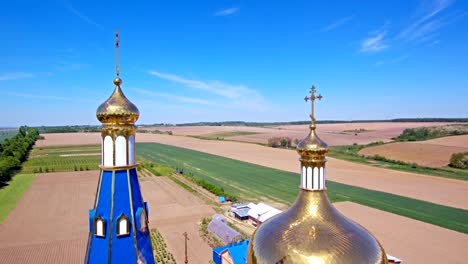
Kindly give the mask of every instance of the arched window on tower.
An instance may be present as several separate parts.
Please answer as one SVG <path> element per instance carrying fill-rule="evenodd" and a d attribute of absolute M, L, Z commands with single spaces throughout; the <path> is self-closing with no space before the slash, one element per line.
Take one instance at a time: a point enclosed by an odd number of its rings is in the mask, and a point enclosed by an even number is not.
<path fill-rule="evenodd" d="M 130 231 L 130 222 L 128 218 L 128 217 L 123 214 L 117 219 L 117 236 L 122 236 L 129 235 Z"/>
<path fill-rule="evenodd" d="M 106 236 L 105 232 L 106 232 L 105 224 L 105 220 L 101 217 L 96 217 L 94 221 L 94 232 L 96 237 L 104 237 Z"/>
<path fill-rule="evenodd" d="M 139 207 L 136 214 L 138 223 L 137 229 L 141 232 L 143 232 L 147 231 L 148 220 L 147 217 L 146 210 L 140 207 Z"/>

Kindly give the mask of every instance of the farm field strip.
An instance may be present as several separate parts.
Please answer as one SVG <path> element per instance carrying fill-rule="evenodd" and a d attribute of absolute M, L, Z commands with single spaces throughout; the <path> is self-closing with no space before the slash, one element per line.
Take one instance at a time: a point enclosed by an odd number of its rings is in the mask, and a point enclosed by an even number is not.
<path fill-rule="evenodd" d="M 137 143 L 138 154 L 152 162 L 181 168 L 185 168 L 185 173 L 192 173 L 196 177 L 218 185 L 227 191 L 237 194 L 243 199 L 257 201 L 271 200 L 291 205 L 297 195 L 299 182 L 298 174 L 270 168 L 205 153 L 156 143 Z M 327 181 L 329 198 L 333 201 L 350 201 L 378 209 L 397 214 L 468 234 L 468 210 L 459 209 L 440 205 L 383 192 L 375 191 L 339 183 Z"/>
<path fill-rule="evenodd" d="M 35 173 L 57 171 L 55 172 L 64 171 L 93 170 L 97 169 L 101 159 L 101 146 L 97 145 L 87 145 L 83 146 L 50 147 L 35 147 L 32 151 L 27 161 L 23 165 L 22 173 Z"/>
<path fill-rule="evenodd" d="M 23 195 L 26 192 L 33 182 L 36 176 L 37 175 L 31 174 L 16 174 L 8 184 L 0 189 L 0 225 L 6 219 L 9 214 L 16 206 L 16 205 Z"/>

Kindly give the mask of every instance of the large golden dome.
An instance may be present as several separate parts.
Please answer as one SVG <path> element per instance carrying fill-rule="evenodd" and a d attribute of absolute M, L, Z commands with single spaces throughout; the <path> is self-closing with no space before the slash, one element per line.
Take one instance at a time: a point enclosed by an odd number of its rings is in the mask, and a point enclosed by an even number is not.
<path fill-rule="evenodd" d="M 312 87 L 311 96 L 304 99 L 312 101 L 312 109 L 310 131 L 307 137 L 298 144 L 297 150 L 301 157 L 301 178 L 300 191 L 297 199 L 293 205 L 286 211 L 261 224 L 254 233 L 248 248 L 247 259 L 247 264 L 284 264 L 288 263 L 303 264 L 332 264 L 339 263 L 362 264 L 384 264 L 388 263 L 385 252 L 375 237 L 364 228 L 341 214 L 330 202 L 327 195 L 325 183 L 325 175 L 326 153 L 328 153 L 328 147 L 316 134 L 315 130 L 314 103 L 315 99 L 321 99 L 321 96 L 315 96 L 315 87 Z"/>
<path fill-rule="evenodd" d="M 122 81 L 118 76 L 114 80 L 114 84 L 116 85 L 115 89 L 111 96 L 103 103 L 99 106 L 96 112 L 97 119 L 104 124 L 110 124 L 133 125 L 138 119 L 139 115 L 139 111 L 137 107 L 131 102 L 126 97 L 122 91 L 120 87 Z"/>

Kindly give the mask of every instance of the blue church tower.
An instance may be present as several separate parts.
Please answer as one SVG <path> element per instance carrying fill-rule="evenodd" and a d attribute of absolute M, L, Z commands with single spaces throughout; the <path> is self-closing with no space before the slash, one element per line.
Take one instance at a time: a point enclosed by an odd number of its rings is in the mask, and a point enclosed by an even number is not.
<path fill-rule="evenodd" d="M 148 207 L 142 196 L 136 169 L 138 165 L 135 160 L 135 137 L 136 129 L 134 125 L 139 116 L 139 111 L 136 106 L 127 99 L 120 88 L 122 81 L 119 76 L 118 52 L 119 42 L 118 32 L 116 32 L 116 69 L 117 75 L 114 81 L 115 89 L 111 96 L 97 109 L 97 118 L 104 125 L 101 132 L 102 140 L 102 158 L 101 169 L 94 206 L 89 212 L 89 235 L 85 260 L 85 264 L 122 263 L 128 264 L 135 263 L 142 263 L 153 264 L 154 260 L 148 223 Z"/>

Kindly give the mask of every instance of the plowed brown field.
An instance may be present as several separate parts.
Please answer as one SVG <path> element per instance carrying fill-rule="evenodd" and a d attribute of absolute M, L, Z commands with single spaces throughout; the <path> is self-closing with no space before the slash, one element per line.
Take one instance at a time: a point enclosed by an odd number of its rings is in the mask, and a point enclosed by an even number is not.
<path fill-rule="evenodd" d="M 375 235 L 387 253 L 403 260 L 403 263 L 419 264 L 432 263 L 444 263 L 459 264 L 466 263 L 466 250 L 468 247 L 468 235 L 453 231 L 415 220 L 368 207 L 349 202 L 335 203 L 338 210 L 367 229 L 374 235 Z"/>
<path fill-rule="evenodd" d="M 450 158 L 453 153 L 464 152 L 468 152 L 468 135 L 463 135 L 461 136 L 453 136 L 418 142 L 399 142 L 369 147 L 360 151 L 360 154 L 367 155 L 380 155 L 390 159 L 399 160 L 407 162 L 413 162 L 423 166 L 436 167 L 441 167 L 449 165 Z"/>

